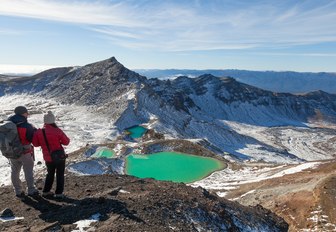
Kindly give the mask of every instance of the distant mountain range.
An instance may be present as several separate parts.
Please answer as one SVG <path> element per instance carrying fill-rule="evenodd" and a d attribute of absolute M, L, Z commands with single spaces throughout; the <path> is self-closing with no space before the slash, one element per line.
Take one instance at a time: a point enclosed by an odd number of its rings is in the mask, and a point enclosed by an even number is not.
<path fill-rule="evenodd" d="M 268 91 L 239 82 L 233 78 L 225 77 L 218 77 L 208 74 L 193 78 L 183 76 L 170 80 L 150 79 L 126 68 L 113 57 L 112 58 L 81 67 L 56 68 L 45 71 L 33 76 L 0 82 L 0 95 L 22 92 L 41 95 L 50 98 L 56 98 L 63 103 L 86 105 L 108 116 L 121 131 L 130 126 L 145 123 L 151 123 L 151 127 L 160 133 L 167 134 L 174 138 L 199 139 L 201 144 L 219 153 L 227 152 L 241 159 L 254 159 L 275 162 L 296 162 L 307 160 L 330 158 L 334 154 L 333 150 L 325 151 L 327 139 L 334 134 L 333 130 L 316 129 L 308 128 L 307 123 L 319 121 L 326 123 L 336 123 L 336 95 L 320 91 L 297 95 L 286 93 L 279 93 Z M 310 144 L 299 145 L 310 152 L 303 154 L 293 143 L 285 144 L 286 138 L 281 138 L 283 127 L 292 127 L 290 133 L 301 133 L 300 137 L 324 133 L 327 137 L 314 141 Z M 238 124 L 269 128 L 260 130 L 260 134 L 252 135 L 248 132 L 244 132 Z M 254 136 L 265 136 L 261 139 Z"/>
<path fill-rule="evenodd" d="M 268 71 L 258 71 L 236 70 L 231 69 L 223 70 L 218 70 L 214 69 L 204 70 L 180 69 L 168 69 L 164 70 L 156 69 L 137 69 L 133 71 L 150 78 L 169 79 L 175 78 L 179 76 L 197 77 L 206 74 L 211 74 L 220 77 L 231 77 L 240 82 L 275 92 L 298 93 L 303 93 L 320 90 L 330 93 L 336 93 L 336 73 L 332 73 L 322 72 L 318 73 L 304 72 L 296 72 L 286 71 L 282 72 Z"/>

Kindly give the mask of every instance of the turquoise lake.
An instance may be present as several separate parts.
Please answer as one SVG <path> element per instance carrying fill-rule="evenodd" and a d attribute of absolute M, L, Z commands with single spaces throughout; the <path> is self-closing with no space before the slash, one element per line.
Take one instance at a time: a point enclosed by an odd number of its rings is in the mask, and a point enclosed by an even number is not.
<path fill-rule="evenodd" d="M 164 180 L 168 181 L 190 183 L 204 178 L 213 172 L 224 168 L 225 166 L 224 162 L 217 160 L 213 158 L 203 157 L 192 155 L 174 152 L 161 152 L 158 153 L 147 155 L 130 154 L 130 155 L 126 157 L 126 174 L 135 176 L 141 178 L 153 178 L 157 180 Z"/>
<path fill-rule="evenodd" d="M 91 157 L 94 158 L 113 158 L 115 154 L 114 151 L 110 150 L 111 149 L 103 148 L 105 149 L 100 149 L 94 153 Z"/>
<path fill-rule="evenodd" d="M 138 138 L 142 137 L 145 132 L 146 134 L 147 129 L 141 126 L 136 126 L 132 127 L 125 130 L 127 131 L 130 133 L 130 137 L 134 139 L 134 138 Z"/>

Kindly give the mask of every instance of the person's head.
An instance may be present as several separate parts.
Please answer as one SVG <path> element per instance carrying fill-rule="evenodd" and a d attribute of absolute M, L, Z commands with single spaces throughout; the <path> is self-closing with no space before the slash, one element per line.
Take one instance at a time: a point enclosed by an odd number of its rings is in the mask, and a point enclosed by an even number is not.
<path fill-rule="evenodd" d="M 22 106 L 18 106 L 14 109 L 14 113 L 17 115 L 21 115 L 27 118 L 28 116 L 28 111 L 26 107 Z"/>
<path fill-rule="evenodd" d="M 54 114 L 50 111 L 48 111 L 48 113 L 44 115 L 44 123 L 47 124 L 55 124 L 55 118 Z"/>

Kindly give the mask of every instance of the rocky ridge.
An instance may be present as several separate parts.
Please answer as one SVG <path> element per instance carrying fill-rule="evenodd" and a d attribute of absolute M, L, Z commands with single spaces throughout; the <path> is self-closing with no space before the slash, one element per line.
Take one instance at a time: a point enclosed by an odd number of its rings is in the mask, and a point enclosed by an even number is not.
<path fill-rule="evenodd" d="M 211 74 L 220 77 L 225 77 L 229 76 L 234 78 L 238 81 L 243 83 L 267 90 L 275 92 L 304 93 L 318 90 L 322 90 L 329 93 L 336 93 L 336 73 L 326 72 L 315 73 L 309 72 L 274 71 L 259 71 L 237 70 L 228 69 L 226 70 L 201 70 L 171 69 L 167 70 L 151 69 L 136 69 L 135 71 L 150 78 L 169 79 L 175 78 L 182 75 L 187 76 L 196 77 L 205 74 Z"/>
<path fill-rule="evenodd" d="M 307 160 L 290 144 L 286 144 L 285 140 L 278 141 L 283 127 L 293 127 L 293 133 L 298 133 L 299 128 L 305 128 L 311 131 L 307 123 L 314 123 L 319 127 L 326 123 L 333 124 L 336 120 L 336 95 L 318 91 L 302 95 L 270 92 L 238 82 L 232 78 L 219 78 L 209 74 L 195 78 L 181 77 L 171 80 L 148 79 L 126 68 L 113 57 L 112 58 L 81 67 L 52 69 L 22 80 L 14 82 L 9 81 L 0 83 L 0 93 L 6 93 L 25 92 L 37 94 L 47 98 L 54 98 L 65 104 L 75 104 L 84 105 L 98 113 L 105 114 L 117 128 L 120 132 L 131 126 L 145 123 L 150 125 L 156 132 L 168 135 L 172 138 L 189 139 L 203 139 L 203 144 L 220 154 L 229 153 L 236 159 L 242 160 L 262 160 L 268 162 L 301 162 Z M 265 141 L 236 130 L 230 126 L 231 122 L 251 125 L 258 127 L 267 127 L 272 141 Z M 330 154 L 335 154 L 336 148 L 331 147 L 328 155 L 317 142 L 313 142 L 309 150 L 312 156 L 330 158 Z M 323 133 L 329 137 L 334 133 L 324 127 L 319 129 Z M 253 147 L 253 152 L 247 150 L 248 154 L 238 151 L 245 147 Z"/>

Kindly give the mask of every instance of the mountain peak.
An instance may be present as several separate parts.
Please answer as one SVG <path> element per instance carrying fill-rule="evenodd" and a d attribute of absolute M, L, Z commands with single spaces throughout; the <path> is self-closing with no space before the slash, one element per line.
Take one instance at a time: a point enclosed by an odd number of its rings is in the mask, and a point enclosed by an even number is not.
<path fill-rule="evenodd" d="M 77 74 L 79 74 L 83 80 L 96 79 L 103 79 L 116 80 L 126 82 L 141 82 L 145 80 L 146 78 L 130 70 L 125 67 L 119 62 L 117 60 L 115 57 L 111 57 L 111 58 L 86 65 L 77 71 Z"/>
<path fill-rule="evenodd" d="M 105 69 L 113 67 L 115 69 L 126 69 L 120 62 L 119 63 L 115 57 L 110 57 L 112 58 L 107 59 L 92 63 L 86 65 L 82 68 L 97 69 Z"/>
<path fill-rule="evenodd" d="M 52 82 L 51 82 L 45 92 L 54 96 L 60 96 L 66 102 L 75 102 L 92 105 L 93 104 L 99 105 L 104 104 L 110 101 L 111 97 L 123 93 L 125 94 L 134 89 L 140 88 L 141 84 L 146 80 L 146 78 L 128 69 L 118 62 L 115 57 L 111 57 L 111 58 L 86 65 L 72 71 Z"/>
<path fill-rule="evenodd" d="M 200 79 L 210 80 L 214 79 L 218 79 L 218 77 L 213 76 L 215 75 L 209 74 L 204 74 L 198 77 Z"/>
<path fill-rule="evenodd" d="M 85 65 L 86 66 L 95 64 L 104 63 L 114 63 L 121 64 L 121 63 L 117 61 L 117 59 L 113 56 L 111 57 L 110 58 L 98 61 Z"/>
<path fill-rule="evenodd" d="M 116 58 L 113 56 L 108 59 L 108 60 L 112 62 L 118 62 Z"/>

